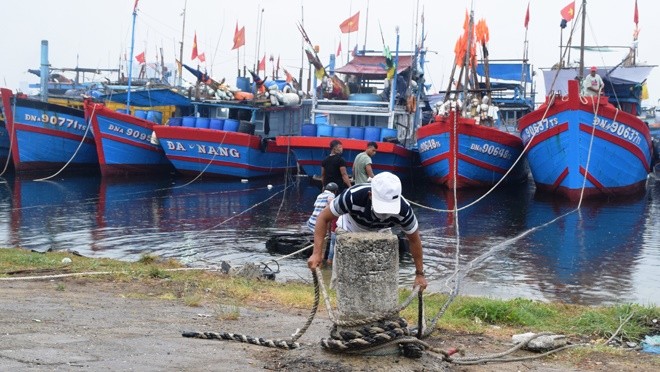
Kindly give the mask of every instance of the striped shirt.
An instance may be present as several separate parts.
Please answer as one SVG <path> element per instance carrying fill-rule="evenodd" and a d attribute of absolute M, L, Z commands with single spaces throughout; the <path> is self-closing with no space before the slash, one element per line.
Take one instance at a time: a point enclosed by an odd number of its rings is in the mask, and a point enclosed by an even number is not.
<path fill-rule="evenodd" d="M 407 234 L 411 234 L 418 230 L 418 222 L 409 203 L 402 197 L 400 198 L 401 202 L 401 208 L 399 214 L 389 215 L 376 215 L 372 209 L 372 204 L 369 192 L 371 191 L 371 184 L 359 184 L 348 189 L 338 196 L 334 200 L 330 205 L 330 210 L 335 216 L 340 217 L 337 223 L 337 226 L 349 232 L 356 232 L 377 231 L 391 227 L 398 226 Z"/>
<path fill-rule="evenodd" d="M 314 204 L 314 210 L 307 222 L 307 226 L 312 232 L 314 231 L 318 216 L 321 212 L 335 197 L 334 193 L 328 190 L 324 190 L 323 192 L 318 195 Z"/>

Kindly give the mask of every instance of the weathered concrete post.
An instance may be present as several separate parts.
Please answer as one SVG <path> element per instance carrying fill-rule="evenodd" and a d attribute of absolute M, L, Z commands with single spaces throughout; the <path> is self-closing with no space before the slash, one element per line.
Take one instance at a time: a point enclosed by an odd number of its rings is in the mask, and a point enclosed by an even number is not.
<path fill-rule="evenodd" d="M 394 234 L 374 233 L 347 233 L 337 235 L 335 250 L 335 260 L 337 264 L 335 268 L 338 318 L 342 321 L 365 319 L 393 311 L 398 307 L 398 281 L 399 265 L 398 238 Z M 398 346 L 394 345 L 383 350 L 379 350 L 378 355 L 398 353 Z M 361 327 L 337 327 L 341 330 L 350 330 Z M 393 319 L 398 319 L 398 314 L 394 314 Z"/>

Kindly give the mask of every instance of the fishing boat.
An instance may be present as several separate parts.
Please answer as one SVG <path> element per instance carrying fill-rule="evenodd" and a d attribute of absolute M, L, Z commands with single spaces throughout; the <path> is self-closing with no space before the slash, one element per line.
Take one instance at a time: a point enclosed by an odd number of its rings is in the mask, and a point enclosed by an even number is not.
<path fill-rule="evenodd" d="M 0 174 L 1 176 L 10 164 L 10 140 L 9 133 L 7 130 L 5 119 L 3 111 L 3 105 L 0 105 Z"/>
<path fill-rule="evenodd" d="M 7 129 L 10 134 L 11 156 L 15 171 L 19 173 L 54 173 L 65 169 L 69 171 L 98 171 L 98 161 L 93 134 L 85 120 L 84 111 L 79 109 L 51 103 L 21 95 L 14 95 L 11 90 L 2 87 L 1 91 Z"/>
<path fill-rule="evenodd" d="M 642 83 L 652 66 L 629 65 L 597 70 L 601 72 L 606 71 L 604 77 L 604 95 L 586 96 L 580 91 L 579 83 L 576 79 L 566 80 L 567 91 L 561 84 L 547 92 L 545 103 L 518 122 L 523 142 L 527 148 L 526 153 L 530 168 L 538 191 L 561 195 L 572 200 L 580 200 L 584 198 L 613 197 L 633 194 L 644 191 L 651 163 L 652 143 L 649 127 L 637 117 L 640 100 L 640 95 L 628 94 L 626 102 L 620 101 L 625 98 L 620 92 L 635 85 L 639 92 Z M 557 81 L 569 71 L 572 78 L 586 76 L 582 51 L 579 68 L 556 69 Z M 585 21 L 585 1 L 580 9 L 583 28 Z M 614 79 L 615 69 L 626 74 Z M 580 44 L 584 47 L 584 38 Z"/>
<path fill-rule="evenodd" d="M 374 51 L 356 51 L 351 61 L 336 70 L 327 72 L 316 55 L 307 54 L 317 70 L 315 76 L 322 76 L 322 82 L 312 99 L 313 105 L 311 116 L 306 117 L 306 123 L 302 125 L 301 132 L 278 136 L 276 140 L 278 145 L 287 147 L 293 152 L 298 164 L 305 174 L 314 178 L 319 178 L 321 174 L 321 163 L 330 153 L 330 142 L 334 139 L 340 140 L 343 147 L 342 157 L 346 160 L 347 170 L 350 174 L 355 157 L 366 149 L 369 142 L 376 142 L 378 152 L 372 159 L 372 168 L 375 173 L 386 171 L 394 173 L 401 178 L 409 178 L 414 172 L 418 163 L 417 153 L 413 148 L 415 143 L 412 137 L 415 120 L 418 113 L 416 104 L 408 105 L 406 99 L 416 93 L 408 94 L 406 87 L 417 73 L 414 53 L 398 53 L 398 46 L 395 55 L 390 56 Z M 345 75 L 347 83 L 339 78 L 337 74 Z"/>
<path fill-rule="evenodd" d="M 192 116 L 178 117 L 170 120 L 170 125 L 153 127 L 156 136 L 168 159 L 179 173 L 189 176 L 247 179 L 280 175 L 295 168 L 295 162 L 286 147 L 276 143 L 275 137 L 281 134 L 299 130 L 301 124 L 309 109 L 309 104 L 294 103 L 284 104 L 267 99 L 254 97 L 243 100 L 192 100 Z"/>
<path fill-rule="evenodd" d="M 155 174 L 166 174 L 173 173 L 174 169 L 159 143 L 152 140 L 153 127 L 167 123 L 171 117 L 176 115 L 177 111 L 186 110 L 190 105 L 190 100 L 171 89 L 162 89 L 132 91 L 129 107 L 133 107 L 132 113 L 125 113 L 126 109 L 114 109 L 107 104 L 98 103 L 89 99 L 85 101 L 85 116 L 94 134 L 100 169 L 103 176 L 129 176 Z M 127 94 L 123 93 L 99 98 L 113 102 L 126 102 Z"/>
<path fill-rule="evenodd" d="M 436 114 L 432 121 L 417 130 L 417 142 L 421 164 L 427 176 L 433 183 L 454 189 L 477 187 L 490 187 L 503 181 L 510 182 L 523 182 L 528 178 L 525 163 L 520 160 L 523 149 L 522 141 L 515 131 L 510 131 L 510 124 L 525 112 L 529 112 L 534 105 L 529 98 L 521 98 L 520 92 L 525 92 L 523 84 L 530 75 L 526 59 L 516 66 L 494 65 L 494 71 L 501 71 L 504 78 L 517 78 L 519 83 L 509 83 L 491 84 L 486 46 L 488 32 L 485 21 L 480 21 L 475 27 L 473 11 L 465 23 L 465 33 L 457 43 L 455 62 L 450 83 L 444 97 L 444 101 L 436 106 Z M 483 61 L 481 69 L 477 69 L 476 45 L 482 45 Z M 503 94 L 507 89 L 520 93 L 509 96 Z M 462 91 L 452 89 L 454 82 L 463 87 Z M 477 72 L 480 71 L 485 81 L 479 82 Z M 460 66 L 457 81 L 453 76 Z M 457 94 L 462 94 L 463 100 L 460 100 Z M 512 72 L 517 67 L 517 75 Z M 500 106 L 502 116 L 498 116 Z"/>

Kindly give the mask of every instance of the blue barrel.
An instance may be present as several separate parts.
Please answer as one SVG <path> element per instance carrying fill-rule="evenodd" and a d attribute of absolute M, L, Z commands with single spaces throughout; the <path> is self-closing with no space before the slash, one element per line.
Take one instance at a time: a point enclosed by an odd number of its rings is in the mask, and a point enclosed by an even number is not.
<path fill-rule="evenodd" d="M 306 123 L 302 125 L 301 134 L 302 136 L 315 137 L 317 136 L 317 125 L 315 124 Z"/>
<path fill-rule="evenodd" d="M 238 120 L 232 119 L 225 119 L 224 125 L 223 129 L 226 131 L 230 131 L 234 132 L 238 131 L 238 130 L 240 123 Z"/>
<path fill-rule="evenodd" d="M 380 135 L 381 133 L 381 128 L 379 127 L 365 127 L 364 138 L 364 140 L 371 141 L 380 141 L 381 137 Z"/>
<path fill-rule="evenodd" d="M 126 114 L 129 112 L 125 109 L 117 109 L 116 112 L 124 114 Z"/>
<path fill-rule="evenodd" d="M 364 127 L 349 127 L 349 138 L 354 139 L 360 139 L 360 140 L 364 139 L 365 130 Z"/>
<path fill-rule="evenodd" d="M 223 130 L 224 126 L 225 119 L 216 118 L 212 118 L 211 120 L 210 118 L 209 128 L 212 129 L 219 130 Z"/>
<path fill-rule="evenodd" d="M 187 116 L 182 118 L 182 126 L 185 127 L 195 128 L 196 117 L 192 116 Z"/>
<path fill-rule="evenodd" d="M 382 101 L 382 97 L 380 95 L 371 93 L 355 93 L 348 96 L 349 105 L 358 106 L 371 106 L 372 104 L 368 102 L 375 102 Z"/>
<path fill-rule="evenodd" d="M 328 124 L 328 118 L 326 114 L 316 114 L 315 117 L 315 123 L 318 124 Z"/>
<path fill-rule="evenodd" d="M 333 137 L 342 138 L 349 138 L 349 127 L 343 126 L 336 126 L 332 128 L 332 135 Z"/>
<path fill-rule="evenodd" d="M 135 110 L 135 112 L 134 116 L 141 119 L 147 119 L 147 111 L 143 110 Z"/>
<path fill-rule="evenodd" d="M 210 125 L 210 119 L 208 118 L 202 117 L 198 117 L 197 119 L 196 117 L 195 127 L 197 128 L 208 129 Z"/>
<path fill-rule="evenodd" d="M 392 137 L 397 138 L 397 130 L 395 129 L 386 128 L 382 128 L 381 132 L 381 136 L 380 141 L 384 141 L 384 139 L 388 137 Z"/>
<path fill-rule="evenodd" d="M 182 124 L 183 118 L 181 117 L 171 117 L 168 121 L 168 125 L 171 126 L 181 126 Z"/>
<path fill-rule="evenodd" d="M 242 91 L 247 92 L 251 92 L 250 79 L 247 77 L 237 77 L 236 80 L 236 88 L 240 89 Z"/>
<path fill-rule="evenodd" d="M 317 136 L 320 137 L 332 137 L 333 133 L 333 128 L 331 125 L 323 124 L 316 124 L 317 126 Z"/>
<path fill-rule="evenodd" d="M 163 114 L 159 111 L 150 110 L 147 113 L 146 119 L 153 122 L 160 124 L 162 123 Z"/>

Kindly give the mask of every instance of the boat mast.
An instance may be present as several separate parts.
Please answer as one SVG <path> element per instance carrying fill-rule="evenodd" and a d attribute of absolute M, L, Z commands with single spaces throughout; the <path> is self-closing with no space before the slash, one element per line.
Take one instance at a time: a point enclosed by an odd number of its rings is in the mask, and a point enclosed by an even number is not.
<path fill-rule="evenodd" d="M 580 62 L 578 75 L 581 81 L 583 77 L 584 69 L 584 50 L 585 38 L 586 4 L 586 0 L 582 0 L 582 17 L 581 34 L 580 57 Z"/>
<path fill-rule="evenodd" d="M 465 77 L 464 76 L 462 115 L 465 115 L 467 111 L 467 105 L 466 103 L 468 91 L 468 85 L 470 81 L 470 72 L 471 54 L 471 46 L 473 41 L 474 21 L 474 14 L 473 7 L 471 6 L 468 25 L 468 31 L 467 44 L 464 61 Z"/>
<path fill-rule="evenodd" d="M 130 97 L 131 91 L 132 69 L 133 62 L 134 44 L 135 27 L 137 12 L 138 0 L 136 0 L 134 4 L 132 23 L 132 30 L 131 41 L 130 54 L 128 74 L 127 95 L 126 112 L 130 114 Z"/>
<path fill-rule="evenodd" d="M 182 27 L 182 33 L 180 45 L 180 51 L 179 62 L 181 62 L 177 64 L 178 72 L 178 86 L 181 87 L 182 85 L 182 72 L 183 56 L 183 52 L 185 32 L 185 20 L 186 16 L 187 0 L 184 1 L 184 6 L 182 14 L 183 18 Z"/>

